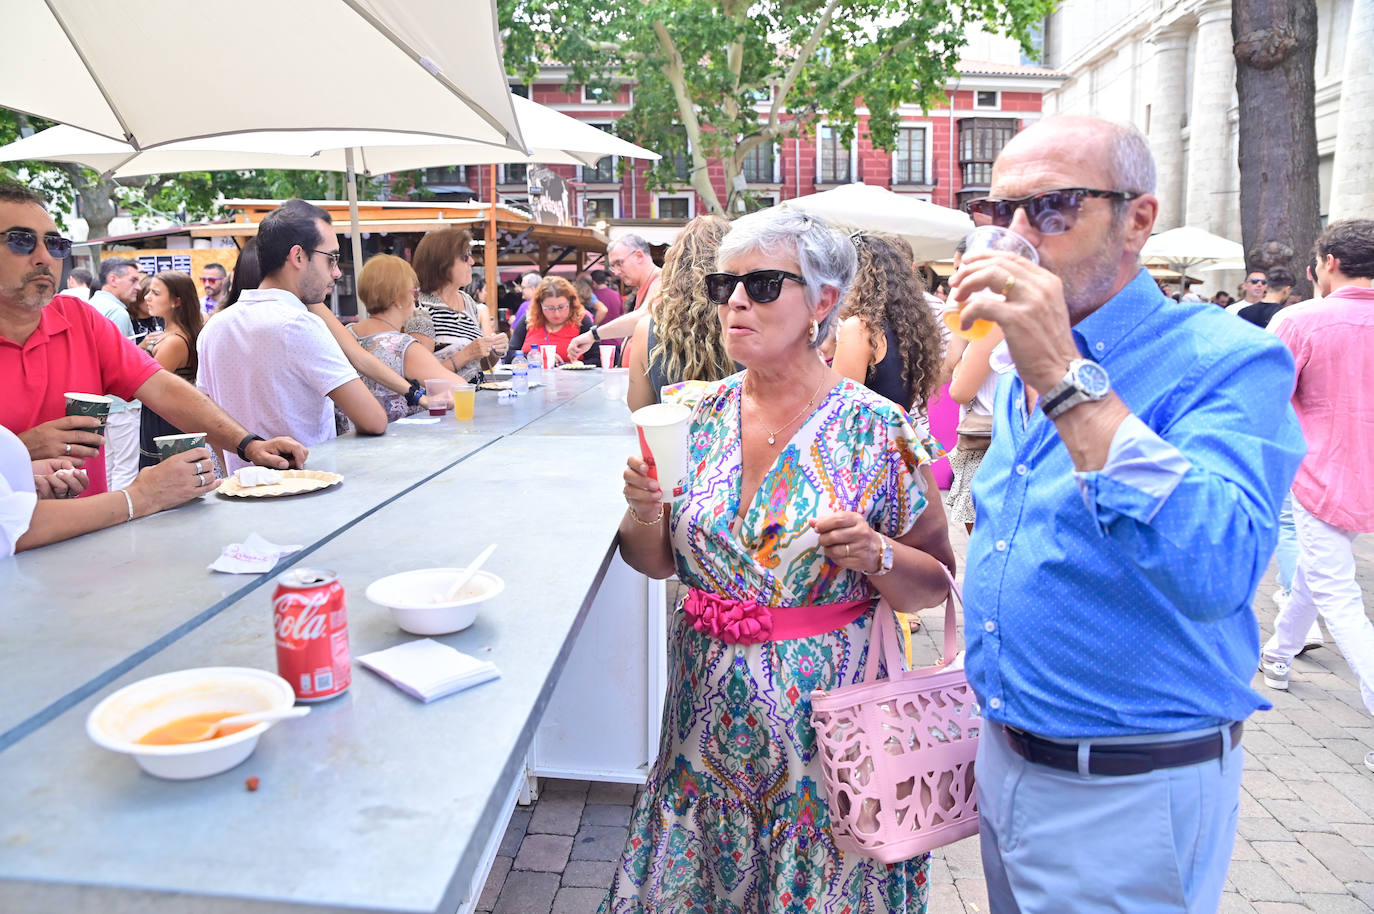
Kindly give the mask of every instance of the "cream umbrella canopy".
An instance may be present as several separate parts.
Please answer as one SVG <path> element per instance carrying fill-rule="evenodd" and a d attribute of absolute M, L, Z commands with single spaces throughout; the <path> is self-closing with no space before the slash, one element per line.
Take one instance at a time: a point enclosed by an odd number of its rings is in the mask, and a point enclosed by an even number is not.
<path fill-rule="evenodd" d="M 933 261 L 951 257 L 958 242 L 974 228 L 971 218 L 965 213 L 894 192 L 875 185 L 847 184 L 834 189 L 789 200 L 780 205 L 825 218 L 834 223 L 856 228 L 899 235 L 911 244 L 917 261 Z"/>
<path fill-rule="evenodd" d="M 1241 244 L 1198 228 L 1185 226 L 1158 233 L 1148 239 L 1141 252 L 1142 259 L 1148 262 L 1165 262 L 1182 272 L 1193 265 L 1207 262 L 1227 260 L 1244 260 L 1244 252 Z"/>
<path fill-rule="evenodd" d="M 115 6 L 104 0 L 10 0 L 5 9 L 5 26 L 13 37 L 0 64 L 0 106 L 76 126 L 143 149 L 173 141 L 252 130 L 365 129 L 428 133 L 524 149 L 503 68 L 494 0 L 239 0 L 227 7 L 182 0 L 135 0 Z M 210 45 L 233 56 L 220 65 L 197 59 L 189 66 L 168 68 L 169 53 Z M 340 66 L 346 70 L 346 80 L 332 79 Z"/>

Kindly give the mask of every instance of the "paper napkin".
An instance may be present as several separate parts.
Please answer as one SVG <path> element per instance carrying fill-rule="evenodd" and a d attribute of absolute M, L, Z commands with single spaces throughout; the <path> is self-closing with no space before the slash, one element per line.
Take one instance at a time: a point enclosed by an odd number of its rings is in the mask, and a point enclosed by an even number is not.
<path fill-rule="evenodd" d="M 358 662 L 377 673 L 405 692 L 425 702 L 451 694 L 498 677 L 500 673 L 493 663 L 480 660 L 429 638 L 423 638 L 357 657 Z"/>
<path fill-rule="evenodd" d="M 397 420 L 392 424 L 409 424 L 424 425 L 437 424 L 442 420 L 438 417 L 431 417 L 425 414 L 416 414 L 411 416 L 402 418 Z"/>
<path fill-rule="evenodd" d="M 255 533 L 251 533 L 242 543 L 231 544 L 223 548 L 221 555 L 206 570 L 230 573 L 264 573 L 270 571 L 283 556 L 289 555 L 302 549 L 303 545 L 276 545 Z"/>

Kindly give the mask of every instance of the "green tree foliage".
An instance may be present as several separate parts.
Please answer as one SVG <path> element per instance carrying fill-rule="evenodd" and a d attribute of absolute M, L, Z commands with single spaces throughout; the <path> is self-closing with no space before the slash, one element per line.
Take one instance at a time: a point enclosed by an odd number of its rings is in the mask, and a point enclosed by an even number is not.
<path fill-rule="evenodd" d="M 611 0 L 605 4 L 577 0 L 498 0 L 508 69 L 529 82 L 543 63 L 570 67 L 569 83 L 604 92 L 627 80 L 634 85 L 633 107 L 616 125 L 616 133 L 664 155 L 651 177 L 658 185 L 681 182 L 674 174 L 674 157 L 687 158 L 690 183 L 714 212 L 723 212 L 742 197 L 732 188 L 747 156 L 757 146 L 811 131 L 822 118 L 850 142 L 857 128 L 859 107 L 868 108 L 868 131 L 875 146 L 890 150 L 896 142 L 899 104 L 930 106 L 941 99 L 973 25 L 1016 38 L 1029 53 L 1031 34 L 1054 6 L 1054 0 L 651 0 Z M 730 195 L 722 202 L 708 179 L 707 162 L 721 161 Z"/>

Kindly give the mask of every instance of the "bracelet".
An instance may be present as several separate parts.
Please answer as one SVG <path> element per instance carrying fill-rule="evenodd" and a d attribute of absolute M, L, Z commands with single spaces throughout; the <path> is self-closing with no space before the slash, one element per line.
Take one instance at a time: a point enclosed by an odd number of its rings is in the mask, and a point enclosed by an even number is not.
<path fill-rule="evenodd" d="M 409 379 L 410 386 L 408 391 L 405 395 L 406 403 L 412 407 L 418 407 L 420 404 L 420 398 L 425 394 L 425 388 L 417 380 Z"/>
<path fill-rule="evenodd" d="M 239 458 L 244 461 L 251 462 L 245 453 L 246 447 L 254 441 L 260 441 L 265 440 L 260 436 L 250 433 L 241 440 L 236 447 L 236 452 Z"/>
<path fill-rule="evenodd" d="M 119 490 L 125 497 L 128 510 L 128 517 L 126 522 L 131 522 L 134 518 L 134 509 L 131 497 L 126 487 L 126 489 Z"/>
<path fill-rule="evenodd" d="M 595 341 L 600 342 L 601 340 L 597 326 L 594 323 L 590 331 L 592 336 Z"/>
<path fill-rule="evenodd" d="M 642 520 L 633 509 L 627 506 L 627 510 L 635 522 L 643 526 L 649 527 L 658 526 L 664 516 L 665 510 L 663 504 L 660 504 L 658 513 L 652 520 L 647 522 Z"/>

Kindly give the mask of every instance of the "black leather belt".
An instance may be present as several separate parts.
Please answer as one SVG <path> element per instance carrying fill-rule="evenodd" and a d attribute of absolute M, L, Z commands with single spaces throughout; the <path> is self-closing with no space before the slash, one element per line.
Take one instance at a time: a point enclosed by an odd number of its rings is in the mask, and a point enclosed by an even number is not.
<path fill-rule="evenodd" d="M 1094 775 L 1122 776 L 1146 773 L 1157 769 L 1178 767 L 1220 759 L 1225 746 L 1219 732 L 1193 738 L 1165 742 L 1119 743 L 1093 743 L 1089 750 L 1088 771 Z M 1003 730 L 1012 749 L 1019 755 L 1031 762 L 1070 772 L 1079 772 L 1078 743 L 1056 742 L 1004 725 Z M 1231 747 L 1240 745 L 1244 722 L 1237 721 L 1230 726 Z"/>

